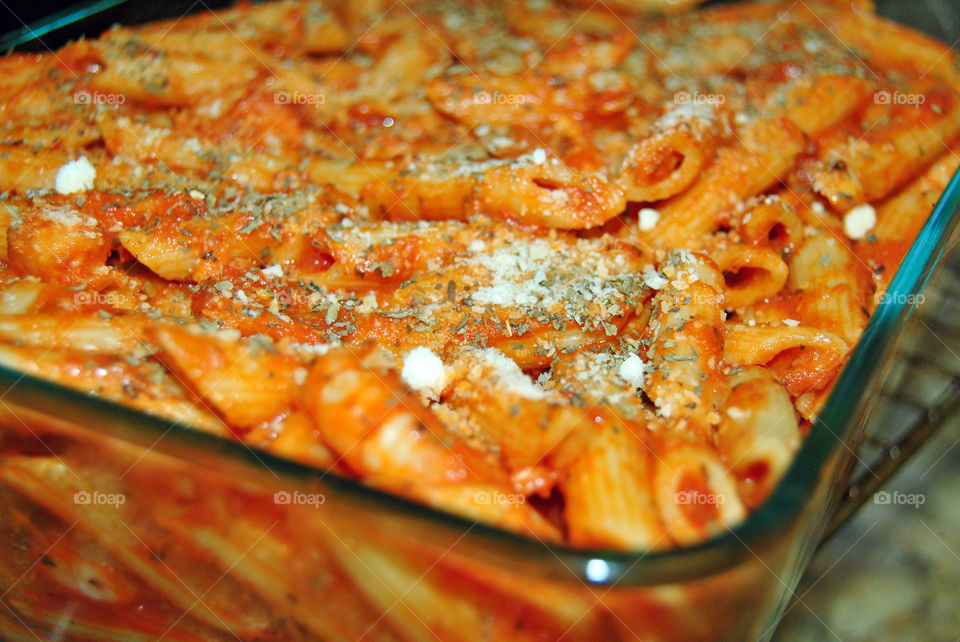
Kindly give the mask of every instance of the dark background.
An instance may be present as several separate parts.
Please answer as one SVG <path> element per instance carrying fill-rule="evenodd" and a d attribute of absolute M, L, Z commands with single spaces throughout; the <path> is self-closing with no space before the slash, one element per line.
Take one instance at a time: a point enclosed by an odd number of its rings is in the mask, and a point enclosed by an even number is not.
<path fill-rule="evenodd" d="M 40 34 L 38 41 L 17 47 L 21 50 L 40 51 L 59 48 L 68 41 L 85 35 L 93 37 L 114 24 L 133 24 L 180 16 L 188 13 L 202 11 L 206 8 L 215 8 L 233 4 L 235 0 L 33 0 L 0 0 L 0 53 L 6 53 L 12 44 L 18 44 L 31 36 L 31 30 L 25 25 L 36 26 L 37 22 L 58 14 L 65 16 L 85 7 L 98 5 L 100 9 L 77 25 L 66 25 L 49 34 Z"/>
<path fill-rule="evenodd" d="M 75 3 L 61 1 L 39 0 L 28 2 L 21 0 L 0 0 L 0 34 L 5 34 L 24 25 L 21 21 L 28 23 Z"/>

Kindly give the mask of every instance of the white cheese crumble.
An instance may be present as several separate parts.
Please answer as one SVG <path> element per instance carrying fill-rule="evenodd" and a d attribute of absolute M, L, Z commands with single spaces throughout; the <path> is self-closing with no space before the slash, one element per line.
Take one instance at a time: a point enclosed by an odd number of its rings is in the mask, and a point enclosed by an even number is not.
<path fill-rule="evenodd" d="M 644 284 L 651 289 L 656 290 L 662 289 L 668 285 L 669 281 L 657 272 L 652 270 L 649 270 L 643 274 Z"/>
<path fill-rule="evenodd" d="M 446 381 L 446 368 L 441 359 L 428 348 L 424 347 L 417 347 L 410 351 L 404 359 L 401 373 L 401 377 L 408 386 L 434 400 L 438 399 Z"/>
<path fill-rule="evenodd" d="M 541 148 L 538 148 L 532 152 L 532 162 L 538 165 L 542 165 L 547 159 L 546 151 Z"/>
<path fill-rule="evenodd" d="M 788 326 L 792 327 L 796 327 L 800 325 L 800 321 L 790 318 L 785 318 L 787 319 L 783 319 L 783 323 Z"/>
<path fill-rule="evenodd" d="M 660 213 L 658 210 L 651 208 L 641 208 L 638 213 L 638 223 L 640 231 L 651 231 L 656 227 L 660 219 Z"/>
<path fill-rule="evenodd" d="M 95 168 L 83 155 L 76 160 L 70 161 L 59 168 L 55 180 L 55 189 L 60 194 L 66 194 L 93 189 L 96 172 Z"/>
<path fill-rule="evenodd" d="M 632 354 L 619 365 L 618 374 L 619 378 L 635 388 L 641 388 L 644 382 L 646 371 L 646 365 L 638 355 Z"/>
<path fill-rule="evenodd" d="M 281 266 L 277 264 L 262 268 L 262 273 L 269 276 L 279 277 L 283 277 L 284 273 Z"/>
<path fill-rule="evenodd" d="M 844 230 L 847 236 L 852 239 L 857 240 L 865 238 L 870 230 L 875 226 L 877 221 L 875 209 L 870 204 L 862 204 L 853 208 L 846 213 L 843 220 Z"/>
<path fill-rule="evenodd" d="M 505 354 L 494 348 L 487 348 L 477 352 L 485 363 L 493 368 L 497 384 L 509 392 L 530 400 L 539 400 L 545 398 L 546 394 L 530 377 L 523 373 L 519 366 Z"/>

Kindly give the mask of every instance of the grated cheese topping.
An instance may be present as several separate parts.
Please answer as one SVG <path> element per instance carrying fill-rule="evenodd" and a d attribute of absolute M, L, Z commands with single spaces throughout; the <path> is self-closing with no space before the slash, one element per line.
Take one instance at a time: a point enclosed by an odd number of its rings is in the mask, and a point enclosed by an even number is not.
<path fill-rule="evenodd" d="M 546 392 L 521 370 L 517 363 L 499 350 L 492 348 L 487 348 L 476 352 L 477 356 L 488 366 L 492 368 L 496 383 L 508 392 L 530 400 L 540 400 L 546 398 Z"/>
<path fill-rule="evenodd" d="M 623 313 L 641 293 L 643 282 L 625 252 L 600 239 L 580 239 L 576 241 L 520 238 L 515 236 L 497 239 L 498 243 L 470 257 L 465 273 L 481 269 L 474 277 L 479 287 L 470 293 L 468 305 L 518 307 L 529 316 L 539 317 L 560 315 L 584 326 L 598 326 Z"/>

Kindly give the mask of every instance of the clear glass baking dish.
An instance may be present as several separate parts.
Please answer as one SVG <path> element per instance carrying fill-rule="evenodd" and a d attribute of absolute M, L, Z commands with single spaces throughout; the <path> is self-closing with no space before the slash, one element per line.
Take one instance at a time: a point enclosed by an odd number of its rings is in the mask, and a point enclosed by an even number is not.
<path fill-rule="evenodd" d="M 0 631 L 5 639 L 305 639 L 676 640 L 769 638 L 837 503 L 855 457 L 854 450 L 888 370 L 893 347 L 908 324 L 917 294 L 940 276 L 936 268 L 960 217 L 960 175 L 955 176 L 909 252 L 817 420 L 784 478 L 765 503 L 734 529 L 696 546 L 650 553 L 624 553 L 549 545 L 422 506 L 339 477 L 0 367 Z M 132 0 L 104 0 L 53 16 L 43 25 L 0 38 L 2 49 L 51 47 L 81 33 L 94 34 L 113 22 L 159 18 L 157 7 Z M 165 15 L 178 14 L 176 3 L 163 7 Z"/>

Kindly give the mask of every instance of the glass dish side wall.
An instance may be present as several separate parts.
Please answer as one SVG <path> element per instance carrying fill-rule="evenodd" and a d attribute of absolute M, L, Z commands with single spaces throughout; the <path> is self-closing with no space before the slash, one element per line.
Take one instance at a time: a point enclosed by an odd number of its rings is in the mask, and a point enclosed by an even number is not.
<path fill-rule="evenodd" d="M 0 580 L 4 593 L 0 624 L 12 639 L 63 634 L 68 639 L 261 639 L 442 639 L 446 640 L 617 639 L 674 640 L 743 639 L 755 637 L 776 607 L 797 563 L 811 521 L 804 518 L 741 564 L 712 576 L 652 586 L 608 585 L 602 581 L 609 565 L 602 557 L 589 561 L 587 575 L 600 582 L 542 576 L 523 565 L 491 561 L 467 530 L 436 535 L 428 522 L 373 509 L 330 487 L 284 475 L 239 480 L 214 457 L 203 466 L 117 439 L 37 411 L 6 404 L 0 419 L 0 539 L 8 543 L 0 557 Z M 820 514 L 816 501 L 805 512 Z"/>

